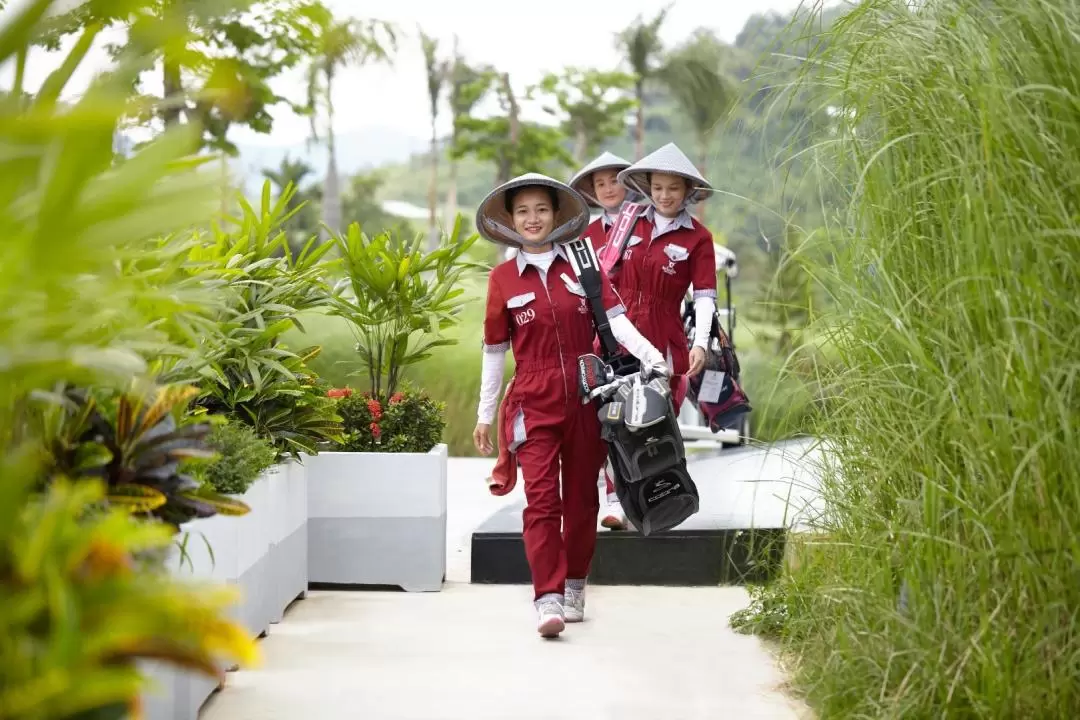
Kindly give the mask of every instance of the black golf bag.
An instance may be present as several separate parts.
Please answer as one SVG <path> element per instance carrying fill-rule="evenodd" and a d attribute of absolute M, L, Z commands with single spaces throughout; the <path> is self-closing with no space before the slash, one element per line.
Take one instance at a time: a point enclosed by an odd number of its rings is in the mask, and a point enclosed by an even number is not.
<path fill-rule="evenodd" d="M 667 377 L 646 377 L 632 360 L 620 354 L 600 301 L 601 279 L 592 249 L 587 242 L 576 241 L 569 244 L 571 262 L 590 301 L 605 357 L 590 354 L 579 357 L 579 388 L 584 402 L 592 402 L 597 405 L 603 439 L 607 444 L 615 490 L 627 518 L 636 530 L 646 536 L 675 527 L 699 510 L 698 491 L 686 468 L 685 449 Z"/>

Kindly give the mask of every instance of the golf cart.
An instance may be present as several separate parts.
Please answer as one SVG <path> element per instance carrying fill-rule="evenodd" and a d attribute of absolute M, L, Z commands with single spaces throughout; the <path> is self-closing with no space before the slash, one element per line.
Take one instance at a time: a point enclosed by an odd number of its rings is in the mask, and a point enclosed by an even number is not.
<path fill-rule="evenodd" d="M 694 393 L 689 393 L 679 412 L 680 428 L 686 442 L 716 442 L 724 446 L 745 445 L 750 437 L 750 412 L 735 413 L 718 427 L 710 427 L 699 407 Z M 738 264 L 735 254 L 727 248 L 716 246 L 716 272 L 724 274 L 725 296 L 725 307 L 717 307 L 716 320 L 720 328 L 725 328 L 731 345 L 731 354 L 734 359 L 736 315 L 732 302 L 731 282 L 738 274 Z M 688 339 L 693 337 L 694 317 L 694 307 L 692 297 L 689 292 L 683 304 L 683 320 Z M 736 358 L 731 380 L 739 381 L 739 366 Z M 709 341 L 715 345 L 719 341 L 714 337 Z"/>

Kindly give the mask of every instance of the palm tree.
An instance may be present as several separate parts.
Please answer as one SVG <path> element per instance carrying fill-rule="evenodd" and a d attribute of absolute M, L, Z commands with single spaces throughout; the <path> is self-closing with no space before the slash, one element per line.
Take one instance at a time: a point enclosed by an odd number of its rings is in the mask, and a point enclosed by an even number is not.
<path fill-rule="evenodd" d="M 443 86 L 448 74 L 448 62 L 438 60 L 438 40 L 425 34 L 423 30 L 419 30 L 420 38 L 426 66 L 431 126 L 430 173 L 428 201 L 429 209 L 429 248 L 434 251 L 437 240 L 437 222 L 436 218 L 437 204 L 439 150 L 436 126 L 439 108 L 439 100 Z"/>
<path fill-rule="evenodd" d="M 706 178 L 711 136 L 715 128 L 730 111 L 736 102 L 737 88 L 725 70 L 726 49 L 712 33 L 700 29 L 692 37 L 690 41 L 671 53 L 658 73 L 659 77 L 665 83 L 694 129 L 698 145 L 698 169 Z M 707 203 L 701 203 L 698 220 L 705 225 L 705 210 Z"/>
<path fill-rule="evenodd" d="M 310 115 L 312 140 L 319 141 L 318 119 L 321 114 L 325 119 L 325 138 L 328 154 L 328 164 L 323 190 L 323 223 L 334 232 L 339 231 L 341 222 L 341 192 L 337 166 L 334 130 L 333 82 L 339 70 L 349 64 L 362 65 L 369 62 L 389 62 L 391 52 L 396 49 L 395 29 L 390 24 L 375 20 L 360 21 L 355 19 L 338 20 L 321 5 L 311 11 L 317 13 L 316 26 L 318 51 L 312 59 L 307 72 L 308 108 Z M 325 228 L 320 231 L 325 238 L 327 232 Z"/>
<path fill-rule="evenodd" d="M 468 65 L 458 50 L 458 38 L 454 35 L 453 59 L 449 71 L 449 101 L 452 118 L 451 148 L 456 147 L 460 140 L 462 128 L 462 120 L 469 117 L 474 107 L 487 93 L 492 83 L 493 75 L 489 70 L 483 68 L 477 69 Z M 449 162 L 449 173 L 446 206 L 446 226 L 452 226 L 457 213 L 457 179 L 458 161 L 452 151 Z"/>
<path fill-rule="evenodd" d="M 624 55 L 634 74 L 634 86 L 637 103 L 636 115 L 635 146 L 636 159 L 640 159 L 645 155 L 644 87 L 647 80 L 656 73 L 655 61 L 662 51 L 662 43 L 659 37 L 659 30 L 672 5 L 663 8 L 650 22 L 645 22 L 640 14 L 633 23 L 616 35 L 616 45 Z"/>
<path fill-rule="evenodd" d="M 287 154 L 281 161 L 278 169 L 264 168 L 262 172 L 263 177 L 269 180 L 276 188 L 279 196 L 290 186 L 296 189 L 297 193 L 288 204 L 290 210 L 299 204 L 300 187 L 306 177 L 313 172 L 313 168 L 302 159 L 292 160 Z"/>

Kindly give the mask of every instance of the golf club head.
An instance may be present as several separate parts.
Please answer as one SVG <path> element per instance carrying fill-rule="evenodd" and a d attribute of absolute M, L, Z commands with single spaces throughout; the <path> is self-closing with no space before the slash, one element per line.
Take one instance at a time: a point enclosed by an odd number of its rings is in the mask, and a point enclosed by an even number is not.
<path fill-rule="evenodd" d="M 609 366 L 598 356 L 594 354 L 585 354 L 578 357 L 578 376 L 579 392 L 582 397 L 588 397 L 593 390 L 611 381 L 613 377 Z"/>

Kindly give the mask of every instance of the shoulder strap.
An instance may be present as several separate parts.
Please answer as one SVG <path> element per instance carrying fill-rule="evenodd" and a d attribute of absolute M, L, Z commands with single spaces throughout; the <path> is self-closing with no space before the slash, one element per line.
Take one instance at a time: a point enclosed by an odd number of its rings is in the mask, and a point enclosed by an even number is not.
<path fill-rule="evenodd" d="M 619 345 L 612 332 L 607 314 L 603 306 L 602 295 L 603 277 L 599 260 L 590 243 L 583 238 L 578 238 L 565 244 L 569 261 L 577 278 L 583 289 L 591 307 L 594 323 L 601 342 L 601 347 L 606 359 L 617 356 Z"/>
<path fill-rule="evenodd" d="M 627 203 L 622 208 L 615 222 L 607 235 L 607 240 L 599 254 L 600 264 L 609 275 L 613 274 L 622 260 L 625 245 L 635 224 L 636 219 L 645 205 L 638 203 Z"/>

